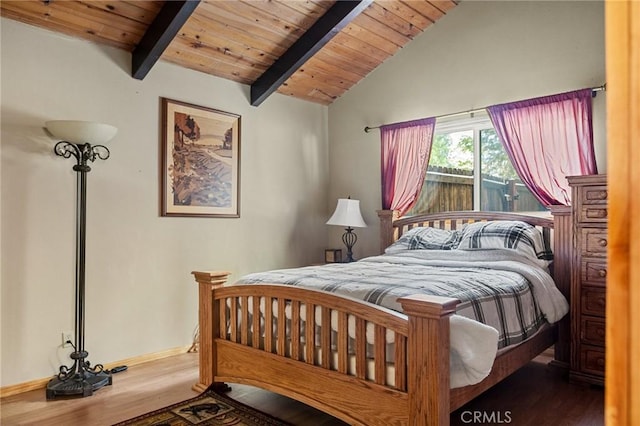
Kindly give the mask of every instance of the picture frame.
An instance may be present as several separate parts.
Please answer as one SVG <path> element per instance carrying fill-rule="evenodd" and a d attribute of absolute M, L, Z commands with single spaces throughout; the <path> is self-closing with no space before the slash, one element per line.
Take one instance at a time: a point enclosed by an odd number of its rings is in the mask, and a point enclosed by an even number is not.
<path fill-rule="evenodd" d="M 236 218 L 240 217 L 240 179 L 241 115 L 161 97 L 162 118 L 161 123 L 161 216 L 207 217 Z"/>
<path fill-rule="evenodd" d="M 340 249 L 325 249 L 325 263 L 341 263 L 342 261 L 342 250 Z"/>

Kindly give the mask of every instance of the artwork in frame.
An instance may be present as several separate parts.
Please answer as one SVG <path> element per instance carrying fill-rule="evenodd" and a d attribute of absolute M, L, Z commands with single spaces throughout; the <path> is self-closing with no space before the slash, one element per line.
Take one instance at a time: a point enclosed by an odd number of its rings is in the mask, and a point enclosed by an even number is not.
<path fill-rule="evenodd" d="M 166 216 L 222 217 L 235 218 L 240 216 L 239 206 L 240 144 L 240 115 L 169 99 L 162 98 L 161 177 L 161 215 Z"/>
<path fill-rule="evenodd" d="M 341 249 L 325 249 L 325 263 L 341 263 L 342 261 L 342 253 Z"/>

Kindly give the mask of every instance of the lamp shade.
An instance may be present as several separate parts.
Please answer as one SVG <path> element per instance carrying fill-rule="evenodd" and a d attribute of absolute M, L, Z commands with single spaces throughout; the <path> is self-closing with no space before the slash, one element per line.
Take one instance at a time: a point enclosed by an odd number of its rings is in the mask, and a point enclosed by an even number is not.
<path fill-rule="evenodd" d="M 47 121 L 45 124 L 48 131 L 55 137 L 61 140 L 77 144 L 83 144 L 88 143 L 92 145 L 104 144 L 113 138 L 117 132 L 117 128 L 107 124 L 85 121 L 63 120 L 56 120 L 54 121 Z"/>
<path fill-rule="evenodd" d="M 338 225 L 348 227 L 365 227 L 367 226 L 362 217 L 360 209 L 360 200 L 348 199 L 339 199 L 335 210 L 332 216 L 326 223 L 330 225 Z"/>

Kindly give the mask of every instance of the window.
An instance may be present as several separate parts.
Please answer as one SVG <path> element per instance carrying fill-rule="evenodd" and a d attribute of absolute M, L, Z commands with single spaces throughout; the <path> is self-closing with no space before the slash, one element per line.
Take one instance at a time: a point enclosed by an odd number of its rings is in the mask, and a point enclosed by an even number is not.
<path fill-rule="evenodd" d="M 425 182 L 417 202 L 407 214 L 412 215 L 417 214 L 459 210 L 503 211 L 541 211 L 546 210 L 520 181 L 486 113 L 482 113 L 470 118 L 445 120 L 437 122 Z"/>

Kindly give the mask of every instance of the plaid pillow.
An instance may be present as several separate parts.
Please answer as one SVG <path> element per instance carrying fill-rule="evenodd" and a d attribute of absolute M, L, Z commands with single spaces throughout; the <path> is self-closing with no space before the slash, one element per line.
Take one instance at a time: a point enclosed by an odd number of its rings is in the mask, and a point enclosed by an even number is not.
<path fill-rule="evenodd" d="M 549 247 L 546 245 L 541 231 L 534 226 L 521 221 L 490 221 L 486 222 L 477 222 L 465 225 L 462 231 L 462 237 L 457 249 L 498 248 L 512 249 L 546 267 L 553 259 L 553 255 Z"/>
<path fill-rule="evenodd" d="M 451 250 L 457 247 L 461 237 L 460 231 L 456 230 L 446 230 L 429 227 L 418 227 L 410 230 L 405 233 L 395 242 L 386 249 L 385 253 L 389 254 L 404 250 L 420 250 L 424 249 L 433 250 Z"/>

